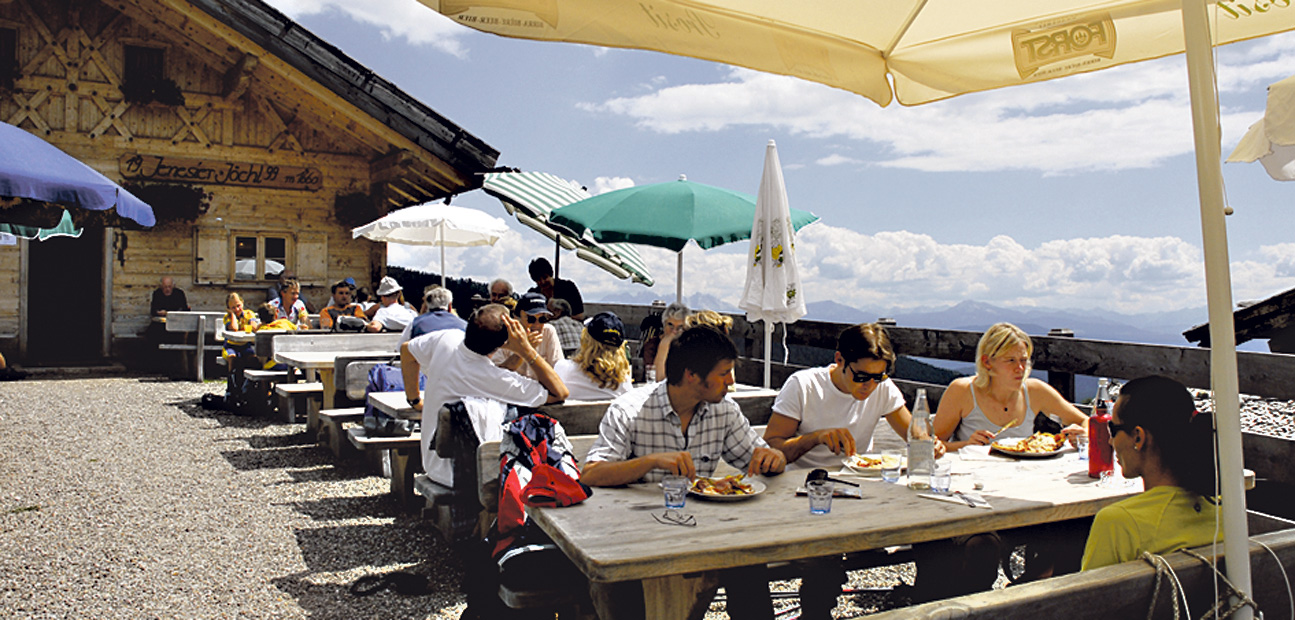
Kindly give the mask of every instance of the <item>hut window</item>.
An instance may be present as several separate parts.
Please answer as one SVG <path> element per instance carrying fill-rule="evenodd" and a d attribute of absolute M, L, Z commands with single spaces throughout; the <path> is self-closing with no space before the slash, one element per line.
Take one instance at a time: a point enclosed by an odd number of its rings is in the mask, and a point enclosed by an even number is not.
<path fill-rule="evenodd" d="M 264 281 L 277 279 L 280 272 L 290 268 L 288 261 L 289 242 L 287 236 L 247 234 L 234 236 L 234 280 L 239 281 Z"/>
<path fill-rule="evenodd" d="M 176 83 L 166 78 L 164 73 L 165 61 L 165 52 L 164 48 L 130 45 L 124 45 L 124 65 L 122 90 L 125 100 L 134 103 L 147 104 L 151 102 L 157 102 L 167 105 L 184 106 L 184 96 Z"/>
<path fill-rule="evenodd" d="M 137 80 L 146 83 L 154 83 L 163 79 L 164 50 L 159 48 L 144 47 L 126 45 L 125 50 L 125 66 L 124 77 L 128 82 Z"/>
<path fill-rule="evenodd" d="M 0 28 L 0 89 L 12 89 L 18 73 L 17 54 L 17 30 L 10 28 Z"/>

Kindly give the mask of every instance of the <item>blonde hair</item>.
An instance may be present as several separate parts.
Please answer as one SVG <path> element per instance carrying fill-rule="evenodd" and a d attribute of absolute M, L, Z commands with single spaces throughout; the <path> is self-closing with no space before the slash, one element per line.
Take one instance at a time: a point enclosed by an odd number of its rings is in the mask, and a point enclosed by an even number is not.
<path fill-rule="evenodd" d="M 999 323 L 990 327 L 982 336 L 978 344 L 975 361 L 976 375 L 973 384 L 977 387 L 984 389 L 988 387 L 990 381 L 989 370 L 985 363 L 985 358 L 994 358 L 1003 354 L 1006 350 L 1021 344 L 1025 344 L 1027 357 L 1033 357 L 1033 346 L 1030 337 L 1019 328 L 1009 323 Z M 1025 372 L 1028 377 L 1032 367 L 1032 362 L 1026 364 Z"/>
<path fill-rule="evenodd" d="M 615 346 L 606 345 L 595 340 L 586 329 L 581 332 L 579 351 L 571 359 L 579 369 L 605 389 L 612 389 L 630 380 L 631 368 L 625 350 L 625 343 Z"/>
<path fill-rule="evenodd" d="M 294 279 L 289 279 L 284 283 L 282 287 L 282 291 L 287 292 L 296 292 L 300 294 L 301 287 L 299 281 Z"/>
<path fill-rule="evenodd" d="M 227 309 L 229 309 L 233 301 L 238 300 L 239 304 L 243 304 L 243 300 L 240 295 L 236 292 L 232 292 L 227 295 L 226 304 Z"/>
<path fill-rule="evenodd" d="M 685 320 L 685 328 L 689 328 L 697 326 L 707 326 L 715 328 L 727 335 L 730 331 L 733 324 L 732 318 L 711 310 L 703 310 L 689 316 Z"/>

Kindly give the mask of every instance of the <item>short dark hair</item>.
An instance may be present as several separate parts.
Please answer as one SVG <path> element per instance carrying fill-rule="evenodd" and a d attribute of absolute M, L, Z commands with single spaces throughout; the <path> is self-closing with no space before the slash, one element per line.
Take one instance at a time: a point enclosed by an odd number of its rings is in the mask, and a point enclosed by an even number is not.
<path fill-rule="evenodd" d="M 265 302 L 257 307 L 256 311 L 258 318 L 264 325 L 272 322 L 276 319 L 276 311 L 273 305 L 269 302 Z"/>
<path fill-rule="evenodd" d="M 872 359 L 886 362 L 888 370 L 893 368 L 896 357 L 885 329 L 878 323 L 862 323 L 845 328 L 839 335 L 836 350 L 840 353 L 844 363 L 849 364 L 853 363 L 860 359 Z"/>
<path fill-rule="evenodd" d="M 1199 495 L 1211 496 L 1215 494 L 1217 472 L 1214 466 L 1215 433 L 1213 415 L 1207 412 L 1197 412 L 1193 396 L 1183 384 L 1173 379 L 1161 376 L 1148 376 L 1129 381 L 1120 388 L 1118 403 L 1121 424 L 1132 427 L 1141 427 L 1152 436 L 1162 464 L 1171 472 L 1179 486 Z"/>
<path fill-rule="evenodd" d="M 537 257 L 530 262 L 528 268 L 529 275 L 533 281 L 537 281 L 542 278 L 555 275 L 551 263 L 542 257 Z"/>
<path fill-rule="evenodd" d="M 570 316 L 572 313 L 572 308 L 569 302 L 564 299 L 558 298 L 553 298 L 548 301 L 548 307 L 550 311 L 563 316 Z"/>
<path fill-rule="evenodd" d="M 332 285 L 330 291 L 332 293 L 336 293 L 338 289 L 344 287 L 349 289 L 353 288 L 351 284 L 344 280 L 342 280 Z"/>
<path fill-rule="evenodd" d="M 469 317 L 465 331 L 464 345 L 470 350 L 481 355 L 489 355 L 509 340 L 507 328 L 503 318 L 508 312 L 507 308 L 501 304 L 487 304 L 476 309 Z"/>
<path fill-rule="evenodd" d="M 681 385 L 686 371 L 691 371 L 703 379 L 723 360 L 737 360 L 737 349 L 731 340 L 721 332 L 709 326 L 697 326 L 685 330 L 671 342 L 666 362 L 666 377 L 669 385 Z"/>

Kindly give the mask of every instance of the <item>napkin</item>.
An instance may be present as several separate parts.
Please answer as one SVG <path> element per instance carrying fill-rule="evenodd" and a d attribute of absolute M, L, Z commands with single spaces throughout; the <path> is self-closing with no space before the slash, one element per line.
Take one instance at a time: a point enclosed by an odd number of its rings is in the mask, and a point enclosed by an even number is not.
<path fill-rule="evenodd" d="M 975 504 L 975 508 L 993 509 L 991 505 L 983 496 L 973 493 L 956 492 L 949 495 L 935 494 L 918 494 L 918 497 L 956 503 L 967 507 L 968 503 L 962 498 L 965 498 Z"/>

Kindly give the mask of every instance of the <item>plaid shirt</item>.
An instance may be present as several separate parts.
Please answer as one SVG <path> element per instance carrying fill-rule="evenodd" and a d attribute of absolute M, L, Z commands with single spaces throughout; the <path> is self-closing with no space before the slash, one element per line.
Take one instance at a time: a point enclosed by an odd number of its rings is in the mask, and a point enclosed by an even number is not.
<path fill-rule="evenodd" d="M 699 476 L 712 476 L 721 458 L 742 471 L 748 467 L 755 447 L 769 447 L 750 425 L 737 403 L 727 396 L 719 404 L 700 403 L 688 427 L 686 438 L 682 432 L 680 417 L 670 406 L 666 381 L 639 387 L 619 397 L 610 404 L 601 422 L 599 435 L 587 455 L 586 461 L 623 461 L 655 453 L 687 451 L 691 454 Z M 643 481 L 652 482 L 661 480 L 667 472 L 657 469 L 646 474 Z"/>
<path fill-rule="evenodd" d="M 569 351 L 573 352 L 579 349 L 581 334 L 584 328 L 583 324 L 576 320 L 566 316 L 548 323 L 554 327 L 558 335 L 560 345 L 565 353 Z"/>

